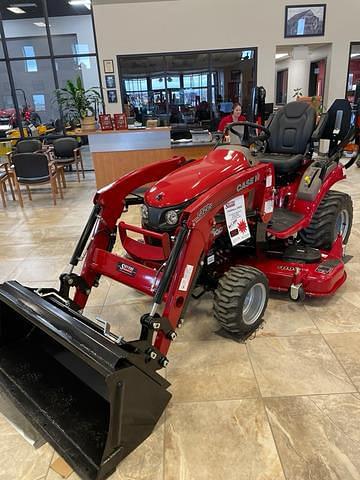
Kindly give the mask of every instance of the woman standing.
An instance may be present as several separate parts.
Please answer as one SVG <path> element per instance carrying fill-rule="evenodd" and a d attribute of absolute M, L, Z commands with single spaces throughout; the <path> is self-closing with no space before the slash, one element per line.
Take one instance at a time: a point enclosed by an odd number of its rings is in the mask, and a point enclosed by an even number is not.
<path fill-rule="evenodd" d="M 218 127 L 218 131 L 223 132 L 225 132 L 227 125 L 231 123 L 236 122 L 246 121 L 246 117 L 242 114 L 242 106 L 238 103 L 234 103 L 232 109 L 232 113 L 222 118 L 220 122 Z"/>

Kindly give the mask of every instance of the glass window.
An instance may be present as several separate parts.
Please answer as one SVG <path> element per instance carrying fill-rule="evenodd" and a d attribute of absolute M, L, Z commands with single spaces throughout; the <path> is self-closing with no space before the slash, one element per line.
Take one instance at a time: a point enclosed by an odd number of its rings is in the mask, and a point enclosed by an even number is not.
<path fill-rule="evenodd" d="M 349 72 L 347 82 L 347 97 L 350 102 L 354 101 L 355 93 L 357 86 L 360 82 L 360 43 L 355 43 L 357 44 L 352 44 L 350 53 L 349 64 Z"/>
<path fill-rule="evenodd" d="M 146 92 L 147 90 L 147 79 L 145 78 L 134 78 L 130 79 L 124 79 L 126 91 L 129 92 Z"/>
<path fill-rule="evenodd" d="M 256 63 L 255 54 L 255 50 L 241 50 L 237 51 L 215 52 L 211 53 L 211 66 L 214 77 L 214 81 L 215 98 L 213 101 L 213 110 L 218 118 L 226 113 L 227 104 L 231 102 L 238 102 L 242 104 L 244 113 L 246 114 L 247 108 L 250 104 L 251 96 L 251 91 L 255 83 L 255 69 Z"/>
<path fill-rule="evenodd" d="M 25 61 L 26 69 L 27 72 L 38 72 L 37 63 L 35 59 L 30 59 L 32 60 L 27 60 Z M 35 55 L 34 49 L 33 46 L 23 46 L 24 57 L 34 57 Z"/>
<path fill-rule="evenodd" d="M 14 78 L 15 86 L 20 110 L 25 111 L 29 111 L 33 114 L 36 114 L 38 119 L 45 123 L 53 121 L 59 117 L 58 107 L 54 101 L 54 92 L 55 88 L 51 60 L 37 60 L 37 71 L 29 73 L 26 69 L 26 64 L 27 60 L 23 61 L 19 60 L 10 62 Z M 42 110 L 37 110 L 39 105 Z"/>
<path fill-rule="evenodd" d="M 53 0 L 47 0 L 50 29 L 53 45 L 55 55 L 70 54 L 87 54 L 96 52 L 92 20 L 90 12 L 88 7 L 84 5 L 71 5 L 66 2 L 66 15 L 64 15 L 64 6 L 60 7 L 63 2 L 57 2 Z"/>
<path fill-rule="evenodd" d="M 20 58 L 29 55 L 24 55 L 24 46 L 31 46 L 33 50 L 32 56 L 44 56 L 49 55 L 49 49 L 46 31 L 46 27 L 41 0 L 33 0 L 30 2 L 25 2 L 21 3 L 20 9 L 24 13 L 13 13 L 6 8 L 7 5 L 0 7 L 2 15 L 5 35 L 10 58 Z"/>
<path fill-rule="evenodd" d="M 5 136 L 6 130 L 10 128 L 10 124 L 15 120 L 15 111 L 12 97 L 10 87 L 9 81 L 8 74 L 5 62 L 0 62 L 0 137 Z"/>
<path fill-rule="evenodd" d="M 33 94 L 32 96 L 33 100 L 34 108 L 35 106 L 35 111 L 39 112 L 40 111 L 46 111 L 45 100 L 45 95 L 41 94 Z"/>
<path fill-rule="evenodd" d="M 87 57 L 58 58 L 55 60 L 60 89 L 63 88 L 68 80 L 75 81 L 80 75 L 85 89 L 92 88 L 99 88 L 100 85 L 96 57 L 92 56 Z"/>
<path fill-rule="evenodd" d="M 4 54 L 2 42 L 1 37 L 0 35 L 0 59 L 3 58 L 4 58 Z"/>
<path fill-rule="evenodd" d="M 79 76 L 85 89 L 93 88 L 97 88 L 100 93 L 100 85 L 96 57 L 91 56 L 88 57 L 58 58 L 55 60 L 59 83 L 59 87 L 61 88 L 65 87 L 68 80 L 75 82 Z M 96 105 L 96 115 L 99 111 L 102 111 L 102 105 Z"/>

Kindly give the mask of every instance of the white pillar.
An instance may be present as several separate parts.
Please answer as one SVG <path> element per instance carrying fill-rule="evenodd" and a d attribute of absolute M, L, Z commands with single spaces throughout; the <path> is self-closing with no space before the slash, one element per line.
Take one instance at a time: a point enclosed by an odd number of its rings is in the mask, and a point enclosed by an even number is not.
<path fill-rule="evenodd" d="M 257 86 L 263 86 L 266 90 L 266 102 L 271 103 L 275 101 L 274 89 L 275 89 L 274 81 L 275 73 L 275 59 L 276 47 L 270 41 L 269 44 L 265 44 L 258 47 L 257 70 Z"/>

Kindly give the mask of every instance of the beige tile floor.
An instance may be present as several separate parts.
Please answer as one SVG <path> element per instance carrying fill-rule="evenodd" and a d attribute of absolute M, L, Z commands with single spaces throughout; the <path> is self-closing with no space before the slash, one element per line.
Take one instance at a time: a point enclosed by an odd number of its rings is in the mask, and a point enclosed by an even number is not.
<path fill-rule="evenodd" d="M 217 326 L 211 315 L 211 296 L 191 302 L 186 322 L 169 354 L 170 365 L 166 373 L 173 395 L 171 402 L 152 436 L 121 463 L 111 480 L 360 480 L 360 232 L 360 169 L 353 168 L 340 188 L 352 195 L 354 203 L 354 227 L 347 254 L 354 256 L 347 265 L 348 281 L 331 299 L 307 300 L 302 304 L 291 303 L 285 296 L 273 295 L 269 303 L 264 327 L 255 338 L 244 345 L 216 336 Z M 95 187 L 94 179 L 88 173 L 87 180 L 79 185 L 73 177 L 69 179 L 64 199 L 53 208 L 49 192 L 35 191 L 32 203 L 26 199 L 24 211 L 9 198 L 9 208 L 0 210 L 0 281 L 15 279 L 29 285 L 53 286 L 66 263 L 92 206 L 91 201 Z M 49 467 L 56 455 L 48 444 L 35 451 L 0 414 L 0 480 L 61 480 Z M 99 314 L 112 323 L 113 329 L 130 339 L 138 334 L 138 317 L 149 309 L 149 300 L 142 295 L 104 278 L 99 288 L 93 292 L 86 310 L 89 317 Z M 133 221 L 136 216 L 128 214 L 127 220 Z M 79 480 L 74 472 L 69 480 Z"/>

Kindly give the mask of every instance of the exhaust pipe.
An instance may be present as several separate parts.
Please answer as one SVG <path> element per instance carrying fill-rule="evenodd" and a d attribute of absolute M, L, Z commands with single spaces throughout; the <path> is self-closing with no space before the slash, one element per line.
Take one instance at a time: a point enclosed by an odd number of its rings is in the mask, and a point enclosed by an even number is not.
<path fill-rule="evenodd" d="M 150 435 L 171 397 L 167 390 L 169 383 L 155 371 L 160 367 L 143 352 L 144 342 L 113 341 L 103 333 L 100 326 L 58 302 L 43 298 L 32 290 L 12 281 L 0 285 L 0 387 L 15 405 L 30 421 L 39 432 L 84 480 L 102 480 L 114 472 L 118 463 Z"/>

